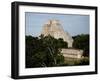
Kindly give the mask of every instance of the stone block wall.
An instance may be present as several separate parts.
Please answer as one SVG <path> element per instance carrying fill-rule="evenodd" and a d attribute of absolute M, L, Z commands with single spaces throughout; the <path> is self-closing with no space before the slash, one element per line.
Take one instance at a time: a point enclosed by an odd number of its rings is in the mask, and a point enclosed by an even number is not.
<path fill-rule="evenodd" d="M 73 58 L 77 58 L 78 59 L 82 58 L 83 52 L 83 50 L 79 49 L 73 49 L 69 48 L 67 49 L 62 49 L 61 53 L 62 53 L 64 57 Z"/>

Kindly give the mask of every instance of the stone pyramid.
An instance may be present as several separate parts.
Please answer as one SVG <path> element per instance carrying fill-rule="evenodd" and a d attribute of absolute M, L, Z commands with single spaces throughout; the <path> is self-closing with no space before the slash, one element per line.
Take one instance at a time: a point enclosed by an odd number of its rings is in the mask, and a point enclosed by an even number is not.
<path fill-rule="evenodd" d="M 70 36 L 68 32 L 65 32 L 59 20 L 58 20 L 52 19 L 54 20 L 49 20 L 48 22 L 44 24 L 42 31 L 41 35 L 42 34 L 45 36 L 50 35 L 57 39 L 60 38 L 61 38 L 66 42 L 68 43 L 68 47 L 72 47 L 73 41 L 72 37 Z"/>

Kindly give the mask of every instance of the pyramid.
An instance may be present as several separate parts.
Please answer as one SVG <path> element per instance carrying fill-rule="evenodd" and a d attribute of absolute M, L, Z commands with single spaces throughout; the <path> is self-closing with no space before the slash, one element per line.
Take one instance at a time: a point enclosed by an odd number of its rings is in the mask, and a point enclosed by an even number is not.
<path fill-rule="evenodd" d="M 66 42 L 68 43 L 68 47 L 72 47 L 73 41 L 72 37 L 70 36 L 68 32 L 65 32 L 59 20 L 58 20 L 52 19 L 54 20 L 49 20 L 48 22 L 44 24 L 42 31 L 41 35 L 42 33 L 45 37 L 46 36 L 50 35 L 57 39 L 61 38 Z"/>

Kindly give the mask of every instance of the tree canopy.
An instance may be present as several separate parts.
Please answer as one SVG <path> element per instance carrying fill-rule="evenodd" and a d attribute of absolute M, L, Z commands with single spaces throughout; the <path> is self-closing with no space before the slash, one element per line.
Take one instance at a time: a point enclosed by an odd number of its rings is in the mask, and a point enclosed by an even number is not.
<path fill-rule="evenodd" d="M 58 66 L 64 62 L 64 58 L 62 54 L 61 53 L 61 48 L 67 48 L 68 46 L 69 45 L 65 42 L 64 41 L 64 40 L 60 38 L 61 39 L 56 39 L 53 37 L 49 35 L 44 37 L 43 35 L 42 35 L 38 37 L 26 36 L 26 68 L 41 67 L 47 67 Z"/>
<path fill-rule="evenodd" d="M 73 45 L 74 48 L 83 49 L 84 50 L 84 54 L 82 55 L 87 56 L 89 56 L 89 35 L 87 34 L 81 34 L 83 35 L 78 35 L 73 37 L 74 40 Z"/>

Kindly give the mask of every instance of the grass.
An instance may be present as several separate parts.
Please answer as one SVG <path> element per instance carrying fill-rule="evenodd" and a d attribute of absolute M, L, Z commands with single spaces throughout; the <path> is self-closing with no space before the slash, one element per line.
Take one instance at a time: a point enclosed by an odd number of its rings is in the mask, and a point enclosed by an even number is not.
<path fill-rule="evenodd" d="M 83 65 L 89 65 L 89 58 L 88 57 L 84 57 L 80 59 L 70 58 L 65 57 L 64 60 L 65 58 L 65 62 L 62 64 L 60 65 L 65 66 L 70 66 Z"/>

